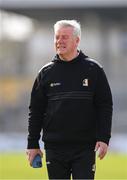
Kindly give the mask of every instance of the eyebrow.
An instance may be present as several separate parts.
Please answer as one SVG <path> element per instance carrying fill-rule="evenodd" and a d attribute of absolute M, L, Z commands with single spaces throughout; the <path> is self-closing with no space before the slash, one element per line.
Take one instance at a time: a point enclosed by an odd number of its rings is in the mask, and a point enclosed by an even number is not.
<path fill-rule="evenodd" d="M 70 36 L 68 35 L 55 35 L 56 38 L 60 36 L 65 37 L 63 38 L 68 38 Z"/>

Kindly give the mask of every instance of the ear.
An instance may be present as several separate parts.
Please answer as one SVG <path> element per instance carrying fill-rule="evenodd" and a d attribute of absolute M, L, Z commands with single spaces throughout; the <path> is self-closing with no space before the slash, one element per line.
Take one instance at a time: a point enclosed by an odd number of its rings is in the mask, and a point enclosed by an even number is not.
<path fill-rule="evenodd" d="M 79 44 L 80 40 L 80 38 L 78 37 L 76 37 L 76 43 Z"/>

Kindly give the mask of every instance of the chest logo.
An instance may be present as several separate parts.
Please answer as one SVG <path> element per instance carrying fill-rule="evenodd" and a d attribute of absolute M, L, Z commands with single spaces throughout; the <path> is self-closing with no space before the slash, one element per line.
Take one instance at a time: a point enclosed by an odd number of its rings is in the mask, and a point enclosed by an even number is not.
<path fill-rule="evenodd" d="M 84 86 L 88 86 L 89 84 L 89 83 L 88 79 L 83 79 L 82 84 Z"/>
<path fill-rule="evenodd" d="M 50 87 L 60 86 L 62 84 L 58 82 L 54 82 L 56 83 L 50 83 Z"/>

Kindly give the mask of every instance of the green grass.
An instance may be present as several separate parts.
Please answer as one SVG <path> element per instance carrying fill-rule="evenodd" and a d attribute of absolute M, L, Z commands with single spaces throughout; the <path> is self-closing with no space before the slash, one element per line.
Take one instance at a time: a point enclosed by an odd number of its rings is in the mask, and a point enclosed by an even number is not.
<path fill-rule="evenodd" d="M 34 169 L 29 166 L 26 155 L 22 153 L 1 153 L 0 156 L 0 179 L 14 179 L 12 180 L 19 179 L 25 180 L 30 179 L 48 179 L 46 167 L 45 162 L 45 156 L 43 159 L 43 168 L 39 169 Z M 127 154 L 114 154 L 110 153 L 103 159 L 105 160 L 100 160 L 97 158 L 96 176 L 96 180 L 99 179 L 127 179 Z"/>
<path fill-rule="evenodd" d="M 123 180 L 127 179 L 127 154 L 117 154 L 109 153 L 111 154 L 107 154 L 107 156 L 102 160 L 97 159 L 96 167 L 97 165 L 96 172 L 96 179 L 115 179 L 113 180 L 120 179 L 125 179 Z"/>

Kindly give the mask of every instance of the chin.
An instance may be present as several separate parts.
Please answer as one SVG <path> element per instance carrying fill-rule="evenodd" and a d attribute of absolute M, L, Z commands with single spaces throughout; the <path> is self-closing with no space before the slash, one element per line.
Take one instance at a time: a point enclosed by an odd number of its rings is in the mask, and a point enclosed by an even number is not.
<path fill-rule="evenodd" d="M 66 52 L 60 51 L 58 49 L 57 53 L 58 55 L 62 55 L 66 54 Z"/>

